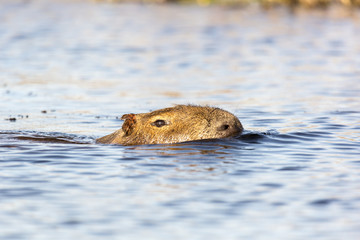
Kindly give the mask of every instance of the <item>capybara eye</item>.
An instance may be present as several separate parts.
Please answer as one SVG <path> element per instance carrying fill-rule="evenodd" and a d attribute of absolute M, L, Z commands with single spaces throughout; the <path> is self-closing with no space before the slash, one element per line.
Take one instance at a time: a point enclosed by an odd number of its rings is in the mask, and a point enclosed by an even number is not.
<path fill-rule="evenodd" d="M 227 130 L 230 126 L 227 124 L 225 124 L 221 126 L 217 129 L 220 131 L 224 131 Z"/>
<path fill-rule="evenodd" d="M 150 124 L 157 127 L 161 127 L 167 124 L 166 123 L 164 120 L 159 120 L 161 119 L 157 120 L 154 122 Z"/>

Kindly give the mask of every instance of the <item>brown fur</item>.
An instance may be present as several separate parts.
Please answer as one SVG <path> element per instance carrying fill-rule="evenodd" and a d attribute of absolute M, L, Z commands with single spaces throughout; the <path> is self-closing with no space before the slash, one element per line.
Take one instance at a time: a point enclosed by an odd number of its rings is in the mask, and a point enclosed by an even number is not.
<path fill-rule="evenodd" d="M 160 144 L 175 143 L 195 140 L 221 138 L 236 136 L 242 132 L 243 128 L 237 117 L 226 111 L 218 108 L 187 105 L 178 105 L 171 108 L 165 108 L 148 113 L 132 114 L 124 114 L 121 119 L 125 121 L 120 129 L 109 135 L 97 139 L 97 143 L 130 145 L 153 144 Z"/>

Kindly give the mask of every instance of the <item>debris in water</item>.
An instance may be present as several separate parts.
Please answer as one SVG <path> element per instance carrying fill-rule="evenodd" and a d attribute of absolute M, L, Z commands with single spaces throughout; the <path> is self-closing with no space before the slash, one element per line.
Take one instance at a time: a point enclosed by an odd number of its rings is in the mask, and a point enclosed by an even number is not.
<path fill-rule="evenodd" d="M 15 122 L 17 119 L 14 117 L 11 117 L 4 120 L 7 120 L 11 122 Z"/>

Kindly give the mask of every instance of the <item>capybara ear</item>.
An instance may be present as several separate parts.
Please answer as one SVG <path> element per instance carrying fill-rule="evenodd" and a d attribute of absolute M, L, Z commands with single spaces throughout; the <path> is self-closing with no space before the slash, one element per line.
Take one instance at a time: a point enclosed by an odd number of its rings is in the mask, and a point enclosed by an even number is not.
<path fill-rule="evenodd" d="M 125 120 L 125 121 L 122 126 L 122 129 L 126 135 L 130 135 L 133 131 L 135 127 L 136 122 L 136 118 L 135 114 L 126 114 L 121 117 L 121 120 Z"/>

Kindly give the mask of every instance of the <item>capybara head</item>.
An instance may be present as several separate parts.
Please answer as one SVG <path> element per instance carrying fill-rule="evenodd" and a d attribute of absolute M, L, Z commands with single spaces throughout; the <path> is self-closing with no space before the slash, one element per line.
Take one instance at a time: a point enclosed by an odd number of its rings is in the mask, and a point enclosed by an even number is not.
<path fill-rule="evenodd" d="M 107 136 L 97 139 L 97 142 L 111 144 L 135 145 L 146 144 L 156 144 L 175 143 L 195 140 L 221 138 L 236 136 L 242 132 L 243 128 L 237 117 L 226 111 L 218 108 L 187 105 L 178 105 L 174 107 L 157 110 L 149 113 L 131 114 L 126 114 L 121 117 L 124 121 L 121 129 Z"/>

